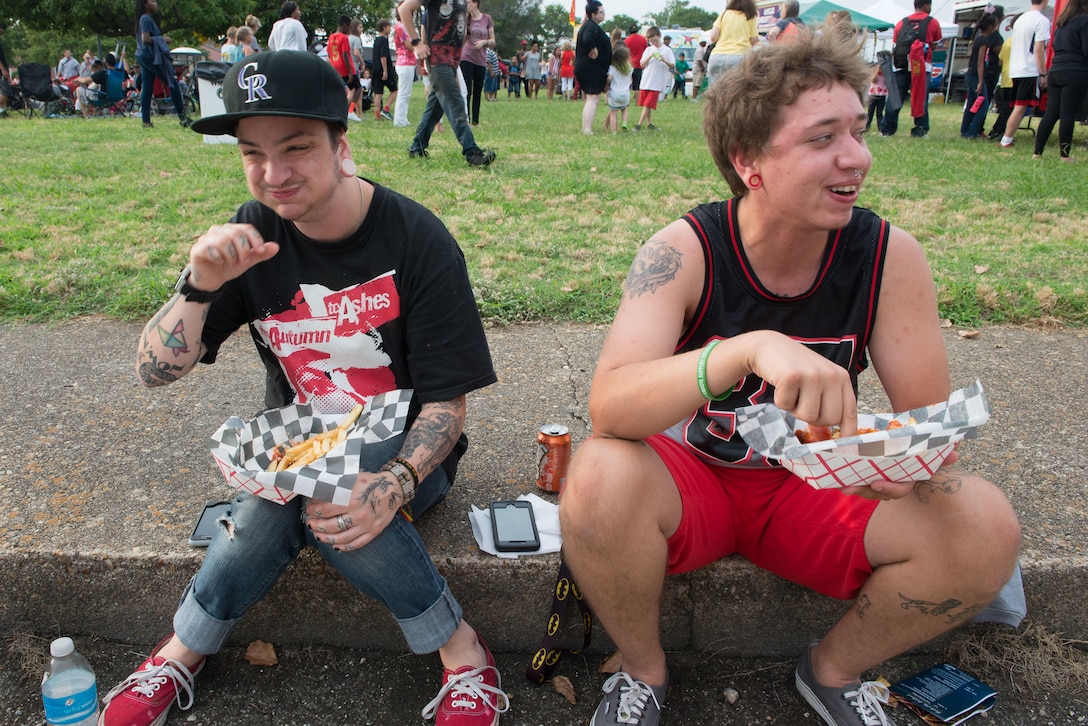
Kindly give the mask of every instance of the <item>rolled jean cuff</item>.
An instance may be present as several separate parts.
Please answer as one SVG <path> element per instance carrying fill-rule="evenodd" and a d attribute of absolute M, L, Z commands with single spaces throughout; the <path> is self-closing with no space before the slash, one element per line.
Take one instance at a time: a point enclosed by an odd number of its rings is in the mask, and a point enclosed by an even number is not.
<path fill-rule="evenodd" d="M 414 654 L 428 654 L 436 651 L 447 643 L 458 627 L 463 617 L 463 612 L 446 583 L 437 601 L 420 614 L 410 618 L 397 620 L 410 649 Z"/>
<path fill-rule="evenodd" d="M 219 652 L 237 620 L 219 620 L 209 615 L 196 600 L 192 593 L 192 586 L 190 582 L 183 595 L 181 603 L 174 616 L 174 631 L 183 644 L 188 648 L 202 655 L 209 655 Z"/>

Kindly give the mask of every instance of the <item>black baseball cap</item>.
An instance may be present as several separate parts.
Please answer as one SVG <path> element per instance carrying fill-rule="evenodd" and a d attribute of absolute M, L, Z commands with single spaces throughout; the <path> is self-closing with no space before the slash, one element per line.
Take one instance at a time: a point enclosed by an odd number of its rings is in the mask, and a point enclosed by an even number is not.
<path fill-rule="evenodd" d="M 257 53 L 235 63 L 225 75 L 222 92 L 226 113 L 202 118 L 192 123 L 192 131 L 209 135 L 234 135 L 239 119 L 256 116 L 284 116 L 335 122 L 347 129 L 348 104 L 343 80 L 327 61 L 309 52 L 282 50 Z"/>

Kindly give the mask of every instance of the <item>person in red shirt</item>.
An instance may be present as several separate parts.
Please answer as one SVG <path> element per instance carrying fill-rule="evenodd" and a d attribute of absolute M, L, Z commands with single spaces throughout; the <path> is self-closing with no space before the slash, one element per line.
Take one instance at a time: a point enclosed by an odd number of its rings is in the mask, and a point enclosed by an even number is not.
<path fill-rule="evenodd" d="M 329 36 L 327 48 L 328 60 L 344 81 L 348 89 L 351 102 L 355 104 L 357 110 L 360 106 L 362 91 L 358 72 L 353 59 L 348 35 L 350 28 L 351 18 L 346 15 L 340 15 L 338 21 L 338 30 Z"/>
<path fill-rule="evenodd" d="M 624 41 L 630 52 L 632 59 L 641 59 L 648 45 L 648 40 L 640 33 L 638 24 L 632 24 L 629 29 Z M 632 90 L 637 91 L 640 89 L 642 70 L 635 62 L 632 72 Z"/>
<path fill-rule="evenodd" d="M 931 6 L 930 0 L 914 0 L 915 12 L 897 23 L 893 34 L 897 43 L 905 22 L 911 24 L 926 23 L 923 68 L 927 70 L 932 61 L 932 55 L 936 44 L 940 43 L 943 38 L 939 21 L 930 16 Z M 921 92 L 912 104 L 912 115 L 914 119 L 914 126 L 911 131 L 911 137 L 924 137 L 928 135 L 929 126 L 928 103 L 928 93 L 923 85 Z M 900 97 L 905 102 L 911 91 L 911 71 L 909 61 L 906 67 L 896 67 L 894 82 L 898 85 Z M 899 109 L 888 108 L 885 113 L 884 122 L 880 128 L 881 136 L 891 136 L 897 132 Z M 928 73 L 926 73 L 926 82 L 928 85 Z"/>
<path fill-rule="evenodd" d="M 571 42 L 565 39 L 561 46 L 561 63 L 560 67 L 561 87 L 562 95 L 565 100 L 570 100 L 574 98 L 574 68 L 575 52 L 572 48 Z"/>

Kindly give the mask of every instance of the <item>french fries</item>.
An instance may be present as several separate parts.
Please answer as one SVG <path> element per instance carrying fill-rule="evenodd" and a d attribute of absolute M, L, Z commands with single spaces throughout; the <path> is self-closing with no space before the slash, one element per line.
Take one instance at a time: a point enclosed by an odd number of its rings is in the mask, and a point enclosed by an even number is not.
<path fill-rule="evenodd" d="M 809 444 L 833 439 L 837 439 L 841 437 L 838 427 L 833 427 L 809 425 L 807 429 L 796 429 L 795 434 L 801 444 Z M 891 420 L 885 430 L 892 430 L 904 427 L 902 423 L 897 420 Z M 871 428 L 858 428 L 857 435 L 879 432 L 879 429 Z M 912 416 L 906 425 L 911 426 L 916 425 L 916 420 Z"/>
<path fill-rule="evenodd" d="M 300 468 L 322 457 L 345 440 L 349 430 L 363 410 L 363 405 L 357 405 L 337 427 L 326 432 L 312 436 L 297 444 L 292 445 L 288 442 L 276 446 L 272 454 L 272 459 L 266 469 L 270 473 Z"/>

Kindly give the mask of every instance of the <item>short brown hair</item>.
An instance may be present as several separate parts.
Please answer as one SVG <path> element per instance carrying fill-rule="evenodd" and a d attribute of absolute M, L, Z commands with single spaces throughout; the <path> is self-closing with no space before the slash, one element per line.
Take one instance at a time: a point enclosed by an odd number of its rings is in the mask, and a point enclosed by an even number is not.
<path fill-rule="evenodd" d="M 809 30 L 802 30 L 793 42 L 777 44 L 746 54 L 743 61 L 714 82 L 706 94 L 703 128 L 712 157 L 736 197 L 743 197 L 748 189 L 730 161 L 732 153 L 760 154 L 764 152 L 771 138 L 781 125 L 783 108 L 795 102 L 803 92 L 842 83 L 856 91 L 864 106 L 870 79 L 870 70 L 861 55 L 861 40 L 831 32 L 816 34 Z"/>

